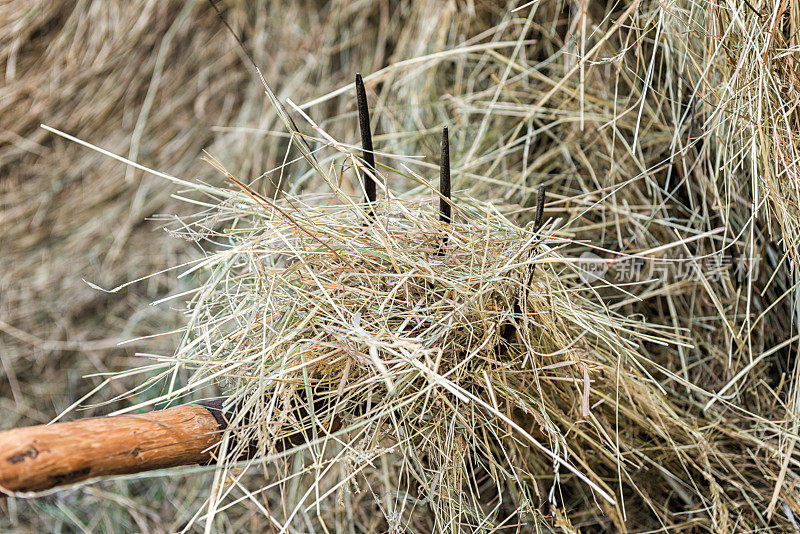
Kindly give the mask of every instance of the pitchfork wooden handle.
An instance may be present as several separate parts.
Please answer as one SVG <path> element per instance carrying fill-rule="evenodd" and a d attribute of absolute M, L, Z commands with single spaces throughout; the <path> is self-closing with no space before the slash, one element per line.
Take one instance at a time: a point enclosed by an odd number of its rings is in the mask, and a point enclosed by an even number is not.
<path fill-rule="evenodd" d="M 21 428 L 0 432 L 0 487 L 9 491 L 39 491 L 100 476 L 129 474 L 170 467 L 211 462 L 225 425 L 218 409 L 196 405 L 187 405 L 148 413 L 94 418 L 77 421 Z"/>

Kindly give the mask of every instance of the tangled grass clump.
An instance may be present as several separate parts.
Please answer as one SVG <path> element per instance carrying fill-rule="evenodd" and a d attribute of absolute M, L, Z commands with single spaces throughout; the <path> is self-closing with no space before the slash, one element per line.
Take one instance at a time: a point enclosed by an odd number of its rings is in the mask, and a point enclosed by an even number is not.
<path fill-rule="evenodd" d="M 43 119 L 132 162 L 123 181 L 105 158 L 81 159 L 58 140 L 46 165 L 41 165 L 39 119 L 26 113 L 13 129 L 25 140 L 3 150 L 18 167 L 6 190 L 8 234 L 7 288 L 0 288 L 1 334 L 18 357 L 6 371 L 17 404 L 39 389 L 13 389 L 30 344 L 44 351 L 83 349 L 101 333 L 148 343 L 157 329 L 180 328 L 160 314 L 146 325 L 132 318 L 119 328 L 99 323 L 137 306 L 87 290 L 80 277 L 117 284 L 200 255 L 177 283 L 164 275 L 158 303 L 189 297 L 177 352 L 115 382 L 117 401 L 135 394 L 134 407 L 223 394 L 237 416 L 224 438 L 205 514 L 185 523 L 207 491 L 201 476 L 169 496 L 183 511 L 159 511 L 139 494 L 138 522 L 174 521 L 167 530 L 273 524 L 279 531 L 488 531 L 521 525 L 568 531 L 752 531 L 797 529 L 798 403 L 797 315 L 797 42 L 798 0 L 775 3 L 537 2 L 428 2 L 308 2 L 290 12 L 231 2 L 219 3 L 237 38 L 225 34 L 213 12 L 177 3 L 149 12 L 158 25 L 134 23 L 133 38 L 85 47 L 73 34 L 98 36 L 98 2 L 32 21 L 20 64 L 29 73 L 24 81 L 7 68 L 10 106 L 42 97 L 28 88 L 56 88 Z M 357 69 L 365 73 L 381 185 L 391 182 L 372 219 L 354 202 L 361 180 L 350 180 L 357 133 L 350 79 Z M 445 124 L 452 131 L 456 221 L 440 223 L 426 176 L 437 166 L 426 159 Z M 582 284 L 580 254 L 590 250 L 609 262 L 637 259 L 649 266 L 635 280 Z M 137 174 L 148 166 L 188 178 L 174 182 L 207 198 L 181 198 L 209 210 L 192 220 L 166 202 L 171 191 Z M 193 167 L 202 148 L 229 162 L 244 186 L 230 191 Z M 186 237 L 177 256 L 138 223 L 154 212 L 178 213 L 171 233 Z M 105 60 L 86 86 L 46 83 L 61 65 L 96 63 Z M 551 223 L 538 232 L 531 204 L 540 185 L 547 184 Z M 705 267 L 714 259 L 745 262 L 712 278 Z M 171 38 L 191 52 L 192 62 L 170 60 Z M 689 275 L 659 274 L 654 266 L 688 265 Z M 82 505 L 73 507 L 92 530 L 100 521 Z M 235 68 L 249 52 L 262 74 Z M 131 63 L 142 75 L 137 87 L 127 85 Z M 118 128 L 117 115 L 134 117 L 130 132 Z M 107 375 L 106 358 L 91 360 L 99 375 Z M 147 20 L 137 7 L 120 20 Z M 100 85 L 131 96 L 112 99 Z M 207 108 L 208 124 L 198 122 L 196 110 Z M 140 365 L 126 358 L 111 370 Z M 302 7 L 320 18 L 301 21 Z M 129 519 L 103 519 L 118 529 Z"/>
<path fill-rule="evenodd" d="M 246 196 L 220 189 L 221 203 L 179 230 L 186 237 L 215 243 L 222 248 L 189 270 L 198 273 L 201 282 L 187 304 L 188 325 L 176 356 L 161 359 L 165 368 L 144 386 L 174 375 L 182 368 L 192 369 L 191 379 L 153 402 L 175 398 L 215 381 L 236 413 L 221 450 L 222 473 L 236 473 L 239 467 L 271 464 L 295 452 L 283 471 L 282 483 L 311 476 L 302 495 L 283 491 L 287 525 L 297 514 L 315 509 L 319 519 L 367 486 L 387 526 L 453 531 L 516 524 L 570 524 L 570 510 L 597 510 L 590 523 L 624 526 L 627 514 L 650 518 L 663 512 L 665 477 L 688 481 L 702 477 L 706 467 L 696 463 L 696 451 L 704 450 L 718 462 L 722 457 L 649 373 L 654 369 L 666 373 L 637 350 L 643 344 L 680 345 L 686 342 L 672 331 L 612 312 L 580 277 L 581 264 L 563 253 L 573 244 L 549 224 L 544 231 L 517 226 L 492 205 L 461 197 L 455 205 L 459 216 L 451 223 L 441 223 L 432 198 L 413 200 L 391 196 L 376 206 L 374 219 L 358 204 L 318 205 L 318 198 L 300 197 L 269 200 L 241 183 Z M 222 474 L 211 500 L 229 495 Z M 697 502 L 720 497 L 695 485 Z"/>

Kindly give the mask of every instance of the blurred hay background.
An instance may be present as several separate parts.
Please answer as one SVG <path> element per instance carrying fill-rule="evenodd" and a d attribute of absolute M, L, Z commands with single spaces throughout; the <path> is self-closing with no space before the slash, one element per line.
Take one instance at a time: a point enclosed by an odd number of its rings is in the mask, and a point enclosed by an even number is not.
<path fill-rule="evenodd" d="M 552 529 L 725 532 L 796 528 L 797 409 L 794 263 L 797 257 L 798 72 L 796 59 L 800 6 L 797 2 L 692 3 L 466 2 L 219 2 L 221 10 L 280 98 L 294 101 L 335 140 L 358 144 L 351 81 L 356 70 L 365 74 L 372 104 L 377 151 L 428 158 L 404 162 L 422 175 L 435 176 L 439 127 L 450 125 L 455 187 L 496 206 L 510 219 L 525 224 L 539 183 L 548 184 L 547 217 L 562 219 L 560 238 L 571 240 L 573 257 L 590 249 L 608 259 L 645 258 L 688 262 L 692 276 L 638 281 L 623 289 L 599 285 L 596 292 L 615 313 L 644 318 L 690 340 L 687 347 L 640 343 L 638 350 L 670 403 L 642 407 L 646 424 L 662 431 L 658 440 L 646 434 L 628 453 L 629 468 L 663 489 L 656 501 L 630 493 L 629 524 L 603 517 L 589 493 L 569 493 L 551 518 Z M 0 5 L 2 87 L 0 91 L 0 270 L 0 391 L 5 427 L 46 422 L 103 381 L 82 376 L 128 369 L 147 361 L 134 352 L 171 352 L 177 340 L 165 335 L 116 347 L 118 341 L 171 331 L 185 323 L 180 309 L 147 303 L 197 285 L 167 272 L 108 294 L 93 290 L 81 278 L 109 289 L 204 254 L 198 244 L 165 232 L 163 223 L 196 210 L 174 198 L 176 187 L 44 132 L 41 122 L 155 169 L 186 179 L 221 184 L 218 174 L 199 159 L 205 149 L 256 191 L 322 191 L 324 185 L 302 164 L 283 165 L 290 142 L 244 54 L 207 2 L 77 3 L 14 1 Z M 6 500 L 0 528 L 20 530 L 148 531 L 203 530 L 202 521 L 189 522 L 207 496 L 207 475 L 103 482 L 34 501 Z M 218 530 L 267 529 L 263 508 L 281 509 L 280 495 L 245 499 L 207 524 Z M 367 493 L 361 493 L 353 516 L 331 505 L 321 517 L 336 531 L 382 531 L 391 525 Z M 745 257 L 744 276 L 704 277 L 704 259 Z M 136 383 L 122 377 L 98 393 L 93 403 L 125 392 Z M 344 192 L 359 195 L 351 170 L 338 165 Z M 310 514 L 291 526 L 299 532 L 320 526 Z M 685 423 L 679 428 L 664 426 L 661 409 Z M 292 112 L 301 132 L 315 133 L 298 113 Z M 79 414 L 105 413 L 112 407 L 91 405 Z M 669 440 L 678 431 L 689 438 L 680 447 Z M 391 185 L 400 191 L 414 187 L 401 180 Z"/>

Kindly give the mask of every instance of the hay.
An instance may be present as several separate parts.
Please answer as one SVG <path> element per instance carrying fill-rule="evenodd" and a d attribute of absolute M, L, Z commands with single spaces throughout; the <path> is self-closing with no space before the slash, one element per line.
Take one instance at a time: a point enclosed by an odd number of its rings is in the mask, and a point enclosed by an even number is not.
<path fill-rule="evenodd" d="M 178 351 L 134 380 L 135 407 L 186 395 L 215 394 L 214 384 L 245 405 L 240 437 L 257 439 L 268 456 L 257 461 L 270 479 L 230 466 L 237 452 L 229 449 L 207 505 L 188 524 L 230 527 L 242 518 L 291 528 L 375 531 L 404 526 L 420 531 L 510 527 L 519 521 L 547 528 L 731 532 L 796 527 L 797 375 L 792 321 L 796 249 L 795 162 L 797 2 L 775 4 L 534 3 L 514 12 L 509 5 L 403 3 L 392 19 L 377 7 L 364 17 L 361 3 L 335 6 L 318 25 L 330 45 L 321 66 L 298 74 L 276 67 L 264 73 L 315 153 L 300 165 L 301 142 L 264 134 L 279 124 L 258 84 L 238 70 L 248 93 L 241 123 L 256 130 L 231 129 L 226 142 L 208 149 L 264 199 L 212 186 L 202 194 L 180 193 L 208 209 L 197 219 L 183 213 L 171 230 L 203 248 L 196 285 L 171 286 L 179 299 L 191 294 L 189 322 Z M 350 78 L 357 69 L 363 71 L 373 108 L 379 166 L 391 194 L 373 225 L 347 200 L 361 196 L 352 153 L 357 137 Z M 436 203 L 425 177 L 435 175 L 436 164 L 412 156 L 433 154 L 444 124 L 450 126 L 456 202 L 466 216 L 444 229 L 430 210 Z M 649 276 L 582 287 L 576 268 L 587 250 L 604 257 L 611 269 L 630 259 L 689 266 L 687 276 Z M 172 174 L 218 183 L 209 173 L 176 165 L 170 151 L 170 105 L 164 105 L 164 123 L 140 139 L 161 139 L 163 161 L 138 160 Z M 112 142 L 117 132 L 100 111 L 91 131 L 46 121 L 124 156 L 130 149 Z M 312 444 L 289 460 L 268 445 L 299 426 L 312 433 Z M 228 11 L 235 30 L 255 20 L 265 24 L 243 34 L 246 47 L 287 24 Z M 376 51 L 370 69 L 342 67 L 340 55 L 366 32 L 375 39 L 352 49 Z M 530 229 L 533 198 L 541 183 L 547 183 L 549 227 L 541 236 Z M 706 261 L 746 256 L 743 277 L 709 275 Z M 65 232 L 65 249 L 82 258 L 98 231 Z M 25 310 L 40 299 L 22 282 L 13 307 Z M 150 273 L 182 262 L 150 255 L 140 268 Z M 4 205 L 21 206 L 34 193 L 13 186 Z M 29 261 L 43 245 L 37 239 L 12 253 Z M 254 45 L 256 65 L 280 65 L 280 60 Z M 42 327 L 21 313 L 12 321 L 22 333 Z M 144 274 L 138 271 L 98 282 L 109 287 Z M 220 25 L 210 18 L 189 28 L 198 35 Z M 71 203 L 60 200 L 64 221 L 77 217 Z M 332 190 L 335 197 L 311 197 L 299 190 Z M 359 20 L 340 32 L 337 13 Z M 78 157 L 73 151 L 57 159 L 67 170 Z M 437 238 L 452 233 L 442 256 Z M 475 265 L 494 275 L 481 283 Z M 404 275 L 406 291 L 389 295 Z M 171 211 L 159 200 L 145 210 Z M 276 184 L 290 193 L 273 201 Z M 530 438 L 563 460 L 559 465 Z M 23 230 L 8 242 L 27 243 Z M 344 429 L 331 432 L 336 413 Z M 279 328 L 299 327 L 295 338 Z M 83 156 L 100 167 L 107 160 Z M 368 21 L 380 21 L 374 37 Z M 268 164 L 254 154 L 271 153 Z M 63 302 L 79 302 L 64 291 Z"/>
<path fill-rule="evenodd" d="M 185 311 L 190 320 L 181 346 L 154 383 L 187 366 L 195 370 L 187 385 L 166 394 L 167 400 L 222 376 L 229 404 L 238 407 L 236 444 L 223 461 L 235 460 L 252 443 L 266 453 L 301 428 L 321 451 L 342 444 L 341 450 L 326 462 L 338 463 L 351 454 L 374 459 L 384 453 L 392 456 L 393 493 L 418 504 L 395 503 L 382 512 L 399 528 L 426 507 L 433 509 L 435 529 L 486 527 L 539 516 L 539 504 L 547 493 L 554 504 L 563 498 L 561 485 L 538 486 L 536 479 L 555 468 L 555 476 L 586 485 L 613 506 L 614 492 L 600 474 L 628 468 L 611 436 L 619 417 L 613 400 L 618 387 L 647 405 L 664 397 L 637 357 L 634 340 L 669 343 L 659 329 L 609 313 L 588 286 L 581 287 L 574 267 L 554 250 L 559 244 L 515 225 L 485 203 L 457 204 L 465 221 L 443 225 L 430 205 L 399 198 L 377 208 L 374 224 L 360 208 L 307 206 L 298 198 L 275 205 L 248 189 L 249 197 L 223 202 L 220 210 L 188 227 L 199 241 L 229 242 L 229 246 L 203 261 L 199 286 Z M 334 440 L 318 436 L 337 419 L 345 419 L 345 435 Z M 478 491 L 478 487 L 496 488 L 496 504 Z M 231 221 L 229 230 L 214 231 L 221 221 Z M 612 519 L 621 525 L 623 513 L 620 507 Z M 294 506 L 319 507 L 319 499 Z M 598 456 L 587 466 L 587 448 Z M 350 476 L 355 477 L 368 464 L 362 464 Z M 571 464 L 579 461 L 587 475 Z"/>
<path fill-rule="evenodd" d="M 761 511 L 748 500 L 768 498 L 771 487 L 760 477 L 737 479 L 736 472 L 770 468 L 742 451 L 773 446 L 752 436 L 734 420 L 727 424 L 704 418 L 693 404 L 664 389 L 673 381 L 707 394 L 650 359 L 645 347 L 692 348 L 671 328 L 616 314 L 581 277 L 582 267 L 572 252 L 582 245 L 566 237 L 568 227 L 542 233 L 514 224 L 493 205 L 462 196 L 455 203 L 459 217 L 452 225 L 440 222 L 435 195 L 388 195 L 375 209 L 374 221 L 365 206 L 334 202 L 348 197 L 337 188 L 331 196 L 266 198 L 236 179 L 215 160 L 211 163 L 241 190 L 198 188 L 213 199 L 205 211 L 175 227 L 175 233 L 204 247 L 213 243 L 222 249 L 184 271 L 198 278 L 198 287 L 187 295 L 187 326 L 175 356 L 156 358 L 140 388 L 169 383 L 168 392 L 133 408 L 179 399 L 212 383 L 220 384 L 237 414 L 221 451 L 221 470 L 212 489 L 207 514 L 226 509 L 244 469 L 277 462 L 278 470 L 264 468 L 268 478 L 283 472 L 280 487 L 286 508 L 280 527 L 313 510 L 307 521 L 334 521 L 344 513 L 344 493 L 367 491 L 389 529 L 444 530 L 492 529 L 517 524 L 546 528 L 577 523 L 605 528 L 711 525 L 723 531 L 735 525 L 758 526 Z M 675 506 L 691 507 L 699 517 L 676 521 Z M 282 446 L 288 438 L 300 452 L 286 465 Z M 252 448 L 262 452 L 251 462 L 240 462 L 241 453 Z M 173 377 L 186 368 L 193 371 L 185 384 L 176 384 Z M 356 161 L 351 149 L 330 143 L 348 161 Z M 366 526 L 371 516 L 358 514 L 349 521 Z M 641 290 L 629 284 L 614 289 L 630 294 Z M 410 172 L 406 178 L 426 183 Z"/>

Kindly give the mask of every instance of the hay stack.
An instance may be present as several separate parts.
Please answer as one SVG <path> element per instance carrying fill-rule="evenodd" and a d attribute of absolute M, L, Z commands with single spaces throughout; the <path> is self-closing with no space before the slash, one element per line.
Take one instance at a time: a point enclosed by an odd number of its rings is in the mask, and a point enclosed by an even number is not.
<path fill-rule="evenodd" d="M 172 400 L 219 383 L 238 415 L 223 442 L 221 467 L 207 510 L 225 509 L 243 469 L 261 466 L 269 479 L 283 472 L 279 485 L 288 525 L 303 515 L 312 523 L 344 520 L 368 529 L 377 512 L 388 529 L 470 531 L 519 524 L 541 528 L 587 526 L 604 530 L 666 526 L 680 530 L 705 525 L 724 531 L 745 526 L 756 530 L 763 520 L 753 495 L 765 503 L 771 488 L 762 475 L 771 465 L 746 452 L 775 446 L 750 435 L 740 419 L 722 423 L 701 413 L 693 400 L 675 395 L 675 385 L 709 396 L 699 385 L 684 381 L 659 362 L 664 355 L 692 348 L 683 331 L 614 312 L 580 274 L 585 271 L 575 253 L 583 245 L 568 238 L 569 228 L 543 233 L 511 223 L 493 204 L 459 198 L 457 222 L 444 224 L 434 210 L 436 195 L 421 201 L 389 193 L 371 216 L 365 206 L 320 204 L 349 197 L 337 188 L 331 197 L 267 199 L 236 179 L 217 162 L 212 162 L 242 190 L 203 190 L 218 199 L 192 223 L 175 228 L 184 237 L 223 248 L 185 271 L 200 280 L 187 302 L 188 323 L 176 355 L 155 360 L 140 388 L 169 383 L 168 392 L 139 406 Z M 274 447 L 293 436 L 296 455 L 287 463 L 286 452 Z M 606 285 L 602 290 L 641 294 L 643 287 Z M 192 371 L 184 386 L 172 378 L 186 369 Z M 242 453 L 259 450 L 255 458 L 242 463 Z M 355 156 L 341 145 L 333 145 L 352 162 Z M 743 479 L 737 472 L 760 473 Z M 675 511 L 691 509 L 688 519 Z"/>
<path fill-rule="evenodd" d="M 313 442 L 289 463 L 260 460 L 274 486 L 258 475 L 218 471 L 207 516 L 226 529 L 238 521 L 372 531 L 408 524 L 420 531 L 463 528 L 528 521 L 544 527 L 725 532 L 794 527 L 800 508 L 795 494 L 797 386 L 791 274 L 796 238 L 792 177 L 796 158 L 794 54 L 797 2 L 779 4 L 534 3 L 514 12 L 515 5 L 403 3 L 392 15 L 378 7 L 363 17 L 362 3 L 334 4 L 316 27 L 327 29 L 327 66 L 294 75 L 257 38 L 293 27 L 259 13 L 227 14 L 240 32 L 270 81 L 314 151 L 314 167 L 298 164 L 286 138 L 242 142 L 242 132 L 209 150 L 280 210 L 224 188 L 191 197 L 209 211 L 172 228 L 203 246 L 197 284 L 172 288 L 193 294 L 180 348 L 134 381 L 139 404 L 186 394 L 213 394 L 202 387 L 214 383 L 246 406 L 238 432 L 265 448 L 289 425 L 309 428 Z M 349 78 L 356 69 L 365 72 L 377 123 L 376 150 L 406 156 L 378 156 L 392 194 L 373 225 L 346 199 L 359 195 L 351 146 L 357 142 Z M 451 126 L 455 188 L 465 216 L 448 229 L 436 224 L 427 180 L 437 165 L 409 157 L 434 153 L 442 124 Z M 226 110 L 249 110 L 236 124 L 272 129 L 278 124 L 257 82 L 239 70 L 251 107 L 226 90 L 229 68 L 208 77 L 220 85 L 212 97 L 234 96 Z M 631 258 L 645 262 L 640 276 L 581 287 L 576 262 L 587 251 L 604 257 L 612 270 Z M 189 179 L 166 148 L 181 145 L 168 100 L 150 109 L 166 122 L 140 139 L 160 139 L 165 160 L 145 164 Z M 85 222 L 56 245 L 80 258 L 106 255 L 113 247 L 99 244 Z M 531 202 L 540 183 L 548 184 L 548 214 L 554 221 L 543 236 L 530 232 Z M 29 260 L 51 245 L 49 239 L 17 234 L 14 256 Z M 296 194 L 272 201 L 275 183 L 288 190 L 335 186 L 336 202 Z M 371 68 L 344 68 L 339 44 L 347 50 L 376 50 Z M 3 309 L 24 309 L 40 299 L 21 283 Z M 12 213 L 27 213 L 25 180 L 7 191 Z M 707 260 L 746 258 L 741 277 L 728 265 L 711 277 Z M 212 18 L 190 25 L 186 37 L 221 28 Z M 689 266 L 682 277 L 651 270 L 659 262 Z M 182 262 L 177 258 L 134 265 L 150 273 Z M 378 33 L 356 24 L 335 23 L 337 14 L 377 23 Z M 163 203 L 135 204 L 134 223 Z M 99 145 L 95 131 L 71 129 L 69 119 L 61 127 Z M 63 198 L 58 212 L 68 223 L 80 217 Z M 100 110 L 92 127 L 119 133 Z M 437 238 L 450 232 L 446 253 L 437 256 Z M 328 432 L 334 413 L 346 424 L 338 434 Z M 72 169 L 77 151 L 56 160 Z M 85 155 L 93 170 L 108 162 Z M 154 45 L 144 64 L 158 66 Z M 103 177 L 124 175 L 116 168 L 105 169 Z M 127 156 L 131 147 L 104 146 Z M 366 30 L 372 42 L 353 45 Z M 532 445 L 531 437 L 565 463 Z M 174 99 L 189 85 L 175 83 Z"/>

